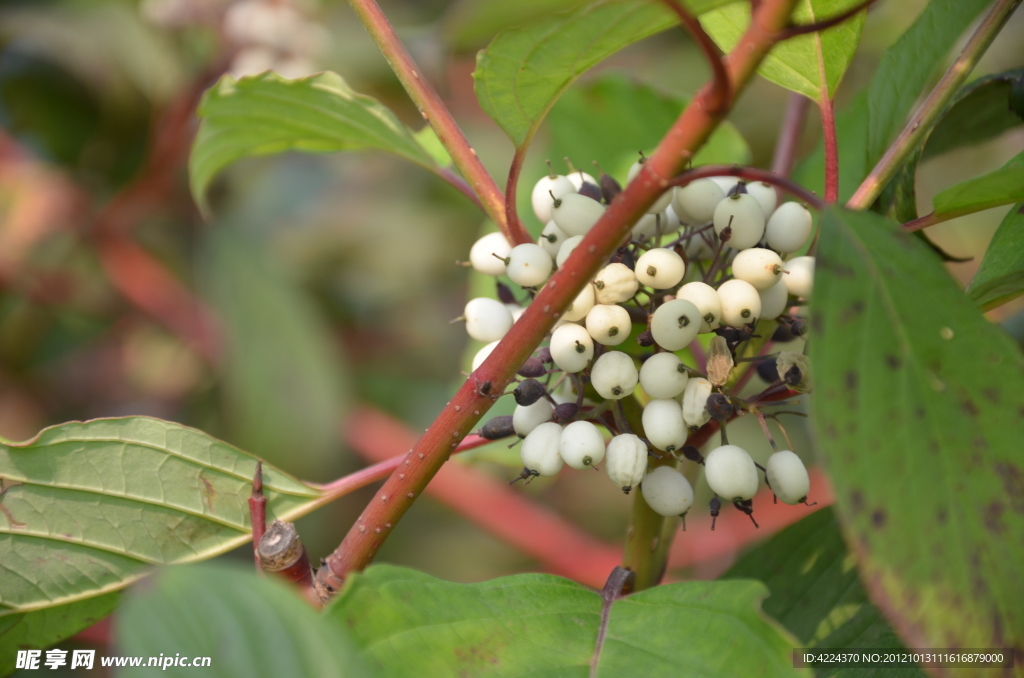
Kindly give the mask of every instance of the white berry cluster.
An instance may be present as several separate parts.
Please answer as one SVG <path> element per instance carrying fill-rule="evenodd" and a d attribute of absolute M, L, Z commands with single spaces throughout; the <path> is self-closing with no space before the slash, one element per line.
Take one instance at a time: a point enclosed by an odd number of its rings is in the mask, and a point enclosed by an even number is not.
<path fill-rule="evenodd" d="M 684 458 L 703 464 L 706 480 L 716 496 L 711 515 L 717 515 L 721 497 L 749 515 L 759 483 L 758 466 L 744 449 L 727 443 L 724 426 L 744 403 L 725 394 L 735 350 L 754 334 L 757 320 L 772 319 L 795 335 L 806 331 L 806 322 L 788 312 L 812 295 L 814 258 L 793 255 L 807 245 L 812 229 L 811 213 L 793 201 L 776 206 L 776 189 L 764 182 L 746 183 L 732 177 L 711 177 L 666 191 L 633 228 L 629 239 L 561 314 L 545 345 L 521 368 L 514 415 L 490 421 L 481 434 L 493 438 L 514 434 L 522 438 L 523 478 L 555 475 L 566 465 L 579 470 L 603 464 L 610 479 L 626 493 L 638 484 L 649 507 L 663 515 L 685 515 L 694 501 L 690 482 L 672 464 L 648 467 L 649 456 Z M 470 251 L 470 264 L 478 272 L 507 279 L 524 290 L 522 301 L 506 285 L 499 283 L 500 300 L 479 297 L 466 304 L 464 318 L 469 336 L 486 344 L 474 357 L 472 368 L 476 370 L 523 312 L 523 306 L 567 260 L 620 190 L 616 181 L 604 173 L 599 180 L 579 170 L 566 175 L 550 174 L 535 184 L 531 197 L 534 214 L 545 225 L 537 242 L 512 247 L 500 232 L 478 239 Z M 808 474 L 798 456 L 785 449 L 774 454 L 762 470 L 777 498 L 791 504 L 807 500 Z M 809 390 L 809 368 L 803 355 L 788 351 L 768 389 Z M 722 428 L 723 443 L 704 458 L 687 442 L 690 435 L 715 418 Z M 686 364 L 677 353 L 691 346 L 701 334 L 715 334 L 706 373 Z M 635 396 L 642 404 L 642 438 L 631 430 L 621 400 Z M 632 181 L 642 168 L 643 158 L 631 168 L 627 179 Z"/>

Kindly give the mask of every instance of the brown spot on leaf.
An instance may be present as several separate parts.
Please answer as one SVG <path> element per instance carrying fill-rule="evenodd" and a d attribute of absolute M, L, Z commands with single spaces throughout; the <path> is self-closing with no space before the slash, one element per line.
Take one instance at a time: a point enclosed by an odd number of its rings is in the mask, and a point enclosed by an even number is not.
<path fill-rule="evenodd" d="M 970 417 L 978 417 L 979 411 L 977 407 L 973 401 L 969 399 L 963 401 L 961 406 L 963 411 Z"/>
<path fill-rule="evenodd" d="M 850 495 L 851 513 L 856 514 L 861 512 L 864 507 L 864 501 L 863 496 L 860 490 L 853 490 Z"/>
<path fill-rule="evenodd" d="M 216 493 L 214 487 L 207 478 L 200 476 L 200 482 L 202 483 L 203 489 L 201 493 L 203 501 L 210 513 L 214 513 L 214 504 Z"/>
<path fill-rule="evenodd" d="M 995 404 L 998 404 L 1000 399 L 1000 394 L 998 389 L 994 387 L 987 387 L 982 389 L 982 394 L 990 401 Z"/>
<path fill-rule="evenodd" d="M 837 277 L 850 278 L 855 277 L 855 272 L 853 268 L 845 264 L 833 263 L 830 268 Z"/>
<path fill-rule="evenodd" d="M 884 527 L 887 521 L 887 515 L 885 511 L 881 509 L 876 509 L 872 514 L 872 522 L 876 528 L 880 529 Z"/>
<path fill-rule="evenodd" d="M 946 508 L 942 508 L 937 512 L 936 519 L 940 525 L 946 523 L 948 519 L 948 514 Z"/>
<path fill-rule="evenodd" d="M 1001 462 L 994 465 L 994 469 L 996 473 L 1002 481 L 1006 494 L 1010 501 L 1010 506 L 1013 511 L 1017 513 L 1024 514 L 1024 472 L 1018 467 L 1008 462 Z"/>
<path fill-rule="evenodd" d="M 897 356 L 892 354 L 888 354 L 885 359 L 886 363 L 890 369 L 896 370 L 900 368 L 901 364 L 900 360 Z"/>
<path fill-rule="evenodd" d="M 849 390 L 853 390 L 857 387 L 858 379 L 857 374 L 852 371 L 848 371 L 845 376 L 845 380 L 846 386 Z"/>
<path fill-rule="evenodd" d="M 1005 532 L 1006 527 L 1002 516 L 1005 510 L 1005 506 L 999 502 L 992 502 L 987 506 L 983 517 L 984 523 L 987 529 L 995 534 L 1001 534 Z"/>
<path fill-rule="evenodd" d="M 924 408 L 922 407 L 917 407 L 915 410 L 915 417 L 919 419 L 921 419 L 925 418 L 926 412 Z"/>

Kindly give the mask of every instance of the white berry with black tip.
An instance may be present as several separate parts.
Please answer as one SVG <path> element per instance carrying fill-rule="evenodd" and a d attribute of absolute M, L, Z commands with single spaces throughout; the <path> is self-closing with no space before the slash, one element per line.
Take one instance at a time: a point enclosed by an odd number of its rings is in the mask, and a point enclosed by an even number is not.
<path fill-rule="evenodd" d="M 543 423 L 551 421 L 554 407 L 548 399 L 542 398 L 527 406 L 517 405 L 512 416 L 512 422 L 515 433 L 521 437 L 525 437 L 538 426 Z"/>
<path fill-rule="evenodd" d="M 787 202 L 778 207 L 767 221 L 765 236 L 768 246 L 781 253 L 790 253 L 795 252 L 802 248 L 807 241 L 812 231 L 813 221 L 811 213 L 803 206 L 795 202 Z"/>
<path fill-rule="evenodd" d="M 766 463 L 766 477 L 768 484 L 778 499 L 784 503 L 794 505 L 805 501 L 809 491 L 809 475 L 801 459 L 793 451 L 784 450 L 773 453 Z"/>
<path fill-rule="evenodd" d="M 787 287 L 789 294 L 806 299 L 812 296 L 815 261 L 814 256 L 802 256 L 790 260 L 785 263 L 785 271 L 783 277 Z"/>
<path fill-rule="evenodd" d="M 632 358 L 625 353 L 618 351 L 609 351 L 598 358 L 591 370 L 591 384 L 600 396 L 609 400 L 616 400 L 624 398 L 632 394 L 638 382 L 638 373 Z"/>
<path fill-rule="evenodd" d="M 570 321 L 578 321 L 584 319 L 596 303 L 593 286 L 588 284 L 584 286 L 574 300 L 559 319 Z"/>
<path fill-rule="evenodd" d="M 614 484 L 627 494 L 643 480 L 647 466 L 648 449 L 646 444 L 637 436 L 632 434 L 621 434 L 612 438 L 609 442 L 606 449 L 605 470 Z"/>
<path fill-rule="evenodd" d="M 704 473 L 709 486 L 718 496 L 728 501 L 749 500 L 756 494 L 759 480 L 756 467 L 752 458 L 743 448 L 735 445 L 723 445 L 711 451 L 705 458 Z"/>
<path fill-rule="evenodd" d="M 643 478 L 640 488 L 642 496 L 649 507 L 658 514 L 666 517 L 679 516 L 684 516 L 693 505 L 694 495 L 692 487 L 687 479 L 677 470 L 669 466 L 661 466 L 654 469 Z"/>
<path fill-rule="evenodd" d="M 644 362 L 639 372 L 639 382 L 644 391 L 653 399 L 667 399 L 674 398 L 684 391 L 689 380 L 689 373 L 680 358 L 673 353 L 663 352 L 652 356 Z"/>
<path fill-rule="evenodd" d="M 565 232 L 560 229 L 554 221 L 549 221 L 538 238 L 538 243 L 549 255 L 554 261 L 562 245 L 569 236 Z"/>
<path fill-rule="evenodd" d="M 604 213 L 605 208 L 599 203 L 591 198 L 577 193 L 568 193 L 556 200 L 552 209 L 551 217 L 559 227 L 570 236 L 585 235 Z"/>
<path fill-rule="evenodd" d="M 596 304 L 587 314 L 585 323 L 587 329 L 594 341 L 607 346 L 615 346 L 623 343 L 630 334 L 632 325 L 628 311 L 620 305 L 604 304 Z"/>
<path fill-rule="evenodd" d="M 708 422 L 711 418 L 706 406 L 712 391 L 712 384 L 708 379 L 697 377 L 690 377 L 683 392 L 681 407 L 681 414 L 686 426 L 692 429 L 696 429 Z"/>
<path fill-rule="evenodd" d="M 746 184 L 747 193 L 755 198 L 761 206 L 765 219 L 768 219 L 773 213 L 776 208 L 777 198 L 776 189 L 771 185 L 765 182 L 755 181 Z"/>
<path fill-rule="evenodd" d="M 570 193 L 575 193 L 578 189 L 570 179 L 563 175 L 550 175 L 541 178 L 535 185 L 531 194 L 531 201 L 534 213 L 539 221 L 545 224 L 551 220 L 554 201 L 563 196 Z"/>
<path fill-rule="evenodd" d="M 562 428 L 559 424 L 552 422 L 537 425 L 525 438 L 521 446 L 521 458 L 524 468 L 541 476 L 555 476 L 565 463 L 560 453 L 560 443 Z"/>
<path fill-rule="evenodd" d="M 722 312 L 721 323 L 738 329 L 746 324 L 755 322 L 761 315 L 761 300 L 757 289 L 744 280 L 733 279 L 727 281 L 720 285 L 717 291 L 722 305 Z"/>
<path fill-rule="evenodd" d="M 687 436 L 687 431 L 679 403 L 672 399 L 656 399 L 650 401 L 644 408 L 642 416 L 642 424 L 648 439 L 656 448 L 670 452 L 680 449 L 684 446 Z"/>
<path fill-rule="evenodd" d="M 531 242 L 513 247 L 508 256 L 506 267 L 506 273 L 513 282 L 524 287 L 535 287 L 544 283 L 550 275 L 554 267 L 551 257 L 544 248 Z"/>
<path fill-rule="evenodd" d="M 497 276 L 505 274 L 506 270 L 505 260 L 508 256 L 512 248 L 508 241 L 502 233 L 496 232 L 485 235 L 477 240 L 471 248 L 469 256 L 470 263 L 474 270 L 486 275 Z"/>
<path fill-rule="evenodd" d="M 685 273 L 685 264 L 682 258 L 675 251 L 665 248 L 653 248 L 641 255 L 635 265 L 635 276 L 640 283 L 654 289 L 668 289 L 675 286 L 682 280 Z"/>
<path fill-rule="evenodd" d="M 755 246 L 761 239 L 764 233 L 765 217 L 759 202 L 752 196 L 748 194 L 734 194 L 719 203 L 715 210 L 713 219 L 715 232 L 723 239 L 723 231 L 730 228 L 730 234 L 726 244 L 733 249 L 742 250 Z"/>
<path fill-rule="evenodd" d="M 647 210 L 647 214 L 654 214 L 663 212 L 670 203 L 672 199 L 672 190 L 667 190 L 661 194 Z M 644 165 L 648 161 L 645 157 L 633 164 L 630 168 L 627 175 L 627 183 L 632 182 L 642 170 Z"/>
<path fill-rule="evenodd" d="M 562 429 L 559 445 L 559 453 L 566 464 L 572 468 L 579 470 L 584 470 L 601 462 L 605 455 L 605 443 L 602 435 L 595 425 L 586 421 L 576 421 L 567 425 Z"/>
<path fill-rule="evenodd" d="M 513 324 L 513 316 L 509 309 L 499 301 L 493 299 L 480 297 L 471 300 L 465 305 L 464 314 L 467 333 L 475 340 L 483 342 L 492 342 L 500 339 L 506 334 Z"/>
<path fill-rule="evenodd" d="M 709 223 L 713 220 L 715 209 L 720 202 L 725 199 L 725 192 L 719 184 L 710 179 L 703 178 L 695 180 L 687 185 L 675 189 L 672 205 L 675 214 L 686 223 L 692 225 L 701 225 Z"/>
<path fill-rule="evenodd" d="M 722 313 L 722 305 L 718 292 L 708 284 L 701 282 L 693 282 L 683 285 L 676 293 L 676 298 L 689 300 L 698 308 L 702 318 L 700 333 L 709 333 L 719 326 Z"/>
<path fill-rule="evenodd" d="M 779 255 L 770 250 L 756 247 L 740 251 L 733 260 L 732 267 L 734 277 L 749 283 L 757 290 L 765 290 L 777 284 L 782 278 L 784 265 Z"/>
<path fill-rule="evenodd" d="M 582 242 L 584 236 L 571 236 L 564 240 L 555 259 L 556 267 L 561 268 L 569 257 L 574 249 Z"/>
<path fill-rule="evenodd" d="M 696 337 L 699 332 L 702 320 L 701 312 L 696 305 L 685 299 L 677 298 L 662 305 L 656 310 L 651 318 L 650 327 L 655 342 L 664 349 L 670 351 L 681 350 L 690 344 Z"/>
<path fill-rule="evenodd" d="M 595 295 L 598 304 L 618 304 L 629 300 L 635 295 L 639 288 L 639 283 L 633 270 L 621 263 L 612 263 L 600 270 L 594 279 Z"/>
<path fill-rule="evenodd" d="M 554 363 L 560 369 L 569 373 L 577 373 L 584 369 L 593 356 L 594 350 L 593 340 L 586 328 L 576 324 L 565 324 L 554 330 L 549 346 Z"/>
<path fill-rule="evenodd" d="M 471 371 L 477 370 L 483 363 L 493 350 L 497 347 L 501 340 L 496 340 L 487 344 L 477 351 L 471 363 Z"/>
<path fill-rule="evenodd" d="M 765 290 L 759 290 L 759 294 L 761 302 L 761 314 L 758 318 L 765 319 L 774 319 L 783 314 L 789 306 L 788 291 L 784 280 L 781 280 L 773 286 Z"/>

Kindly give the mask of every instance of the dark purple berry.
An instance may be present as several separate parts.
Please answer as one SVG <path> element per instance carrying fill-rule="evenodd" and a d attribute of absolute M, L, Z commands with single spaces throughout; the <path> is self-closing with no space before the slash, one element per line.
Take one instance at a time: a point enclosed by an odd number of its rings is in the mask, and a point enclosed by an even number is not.
<path fill-rule="evenodd" d="M 552 415 L 554 421 L 559 422 L 570 421 L 576 418 L 579 411 L 579 408 L 576 403 L 569 402 L 557 405 L 554 409 Z"/>
<path fill-rule="evenodd" d="M 533 404 L 546 395 L 546 390 L 543 384 L 532 378 L 528 378 L 519 383 L 513 392 L 514 398 L 517 404 L 523 406 L 528 406 Z"/>
<path fill-rule="evenodd" d="M 622 190 L 621 185 L 612 177 L 603 171 L 599 179 L 600 183 L 601 192 L 605 203 L 610 204 L 614 199 Z"/>
<path fill-rule="evenodd" d="M 589 182 L 583 182 L 578 191 L 579 194 L 584 195 L 598 202 L 602 201 L 602 191 L 598 186 Z"/>
<path fill-rule="evenodd" d="M 758 361 L 756 367 L 758 375 L 762 380 L 770 384 L 774 383 L 779 380 L 779 376 L 777 368 L 777 364 L 775 359 L 768 359 L 764 360 Z"/>
<path fill-rule="evenodd" d="M 512 415 L 504 415 L 492 418 L 482 427 L 479 433 L 480 437 L 490 440 L 495 440 L 511 436 L 515 434 L 512 422 Z"/>
<path fill-rule="evenodd" d="M 497 282 L 497 295 L 502 304 L 516 304 L 518 303 L 511 289 L 501 282 Z"/>
<path fill-rule="evenodd" d="M 551 352 L 549 347 L 543 347 L 537 350 L 537 357 L 543 364 L 547 364 L 552 362 L 552 357 Z"/>
<path fill-rule="evenodd" d="M 536 378 L 544 375 L 547 371 L 542 361 L 537 357 L 529 357 L 524 363 L 517 373 L 521 376 L 531 378 Z"/>
<path fill-rule="evenodd" d="M 726 395 L 719 393 L 712 393 L 708 398 L 706 404 L 707 410 L 711 417 L 717 420 L 727 420 L 735 414 L 735 407 Z"/>

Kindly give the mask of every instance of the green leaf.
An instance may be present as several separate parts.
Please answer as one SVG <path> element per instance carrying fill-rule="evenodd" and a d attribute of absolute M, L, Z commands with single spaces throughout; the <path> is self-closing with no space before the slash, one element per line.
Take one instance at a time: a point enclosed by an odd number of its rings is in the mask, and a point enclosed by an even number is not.
<path fill-rule="evenodd" d="M 858 45 L 866 13 L 861 12 L 831 29 L 790 39 L 775 46 L 765 59 L 758 71 L 760 75 L 771 81 L 820 103 L 833 98 Z M 701 17 L 701 25 L 724 51 L 732 50 L 750 23 L 751 11 L 749 3 L 731 4 Z M 858 4 L 860 0 L 800 0 L 794 13 L 794 23 L 811 24 L 836 16 Z"/>
<path fill-rule="evenodd" d="M 771 593 L 763 606 L 765 611 L 785 626 L 804 646 L 848 650 L 875 648 L 901 652 L 904 648 L 893 630 L 879 611 L 870 602 L 858 576 L 854 556 L 847 551 L 832 508 L 826 508 L 811 514 L 750 551 L 722 576 L 726 579 L 756 579 L 765 583 Z M 820 669 L 818 675 L 839 678 L 924 678 L 924 672 L 915 665 L 899 667 L 828 669 Z"/>
<path fill-rule="evenodd" d="M 288 471 L 304 477 L 328 480 L 339 461 L 337 427 L 348 401 L 348 372 L 340 354 L 307 294 L 273 265 L 265 251 L 234 229 L 223 226 L 208 231 L 202 263 L 203 289 L 222 321 L 225 346 L 222 370 L 223 398 L 232 441 Z"/>
<path fill-rule="evenodd" d="M 6 617 L 89 599 L 124 587 L 144 575 L 151 565 L 197 561 L 221 554 L 251 540 L 248 500 L 257 458 L 194 429 L 147 417 L 127 417 L 69 423 L 45 429 L 29 442 L 0 444 L 0 462 L 5 490 L 0 513 L 0 625 Z M 264 465 L 264 491 L 268 500 L 268 518 L 290 519 L 309 512 L 322 494 L 278 470 Z"/>
<path fill-rule="evenodd" d="M 811 314 L 815 338 L 809 345 L 817 383 L 813 404 L 814 426 L 832 480 L 846 534 L 860 562 L 861 575 L 872 596 L 910 647 L 1021 647 L 1024 642 L 1024 583 L 1018 567 L 1024 556 L 1024 463 L 1019 449 L 1024 434 L 1024 357 L 1009 335 L 987 322 L 962 292 L 934 253 L 891 221 L 872 213 L 852 213 L 832 208 L 824 213 Z"/>
<path fill-rule="evenodd" d="M 274 154 L 292 150 L 315 152 L 369 149 L 388 151 L 431 170 L 436 169 L 433 157 L 395 117 L 388 109 L 372 98 L 354 92 L 338 74 L 327 72 L 291 81 L 269 71 L 260 75 L 235 79 L 227 74 L 212 88 L 206 92 L 198 108 L 200 124 L 191 153 L 189 167 L 191 188 L 194 199 L 205 210 L 205 192 L 215 175 L 227 166 L 245 157 Z"/>
<path fill-rule="evenodd" d="M 497 33 L 511 26 L 522 26 L 547 17 L 554 13 L 584 4 L 587 0 L 519 0 L 512 2 L 505 0 L 459 0 L 447 11 L 443 21 L 443 30 L 446 41 L 456 50 L 463 51 L 481 47 Z"/>
<path fill-rule="evenodd" d="M 968 296 L 986 311 L 996 307 L 1024 294 L 1024 203 L 1018 203 L 1010 211 L 999 226 L 988 247 L 981 265 L 967 289 Z"/>
<path fill-rule="evenodd" d="M 927 139 L 922 159 L 934 157 L 958 148 L 987 141 L 1024 122 L 1021 116 L 1009 107 L 1012 85 L 1024 76 L 1024 68 L 979 78 L 964 86 L 944 113 Z"/>
<path fill-rule="evenodd" d="M 474 77 L 476 95 L 482 107 L 508 135 L 517 148 L 525 147 L 550 108 L 575 79 L 591 67 L 622 48 L 677 24 L 678 18 L 660 3 L 652 0 L 599 0 L 569 11 L 555 14 L 527 26 L 503 31 L 478 56 Z M 690 0 L 685 3 L 696 15 L 732 0 Z"/>
<path fill-rule="evenodd" d="M 933 200 L 934 212 L 933 217 L 942 220 L 947 220 L 991 208 L 1024 200 L 1024 153 L 1021 153 L 1000 169 L 985 175 L 962 182 L 938 193 Z"/>
<path fill-rule="evenodd" d="M 130 674 L 140 676 L 211 676 L 269 678 L 288 676 L 344 678 L 370 675 L 343 629 L 318 613 L 292 589 L 275 579 L 257 576 L 250 568 L 209 564 L 164 569 L 138 590 L 132 590 L 116 619 L 116 634 L 122 655 L 153 657 L 210 657 L 209 667 L 177 666 L 132 668 Z"/>
<path fill-rule="evenodd" d="M 584 676 L 698 675 L 707 678 L 718 676 L 799 676 L 791 662 L 791 642 L 761 615 L 758 605 L 766 593 L 762 584 L 747 581 L 691 582 L 657 587 L 611 602 L 606 627 L 602 627 L 602 598 L 599 593 L 568 580 L 548 575 L 524 574 L 469 585 L 443 581 L 415 571 L 380 564 L 350 578 L 345 589 L 325 613 L 349 629 L 370 664 L 379 667 L 386 676 L 444 676 L 467 675 L 509 676 L 537 675 Z M 600 628 L 607 628 L 602 646 L 594 650 Z M 743 652 L 722 652 L 724 643 L 743 648 Z M 597 671 L 591 673 L 591 661 L 598 659 Z"/>

